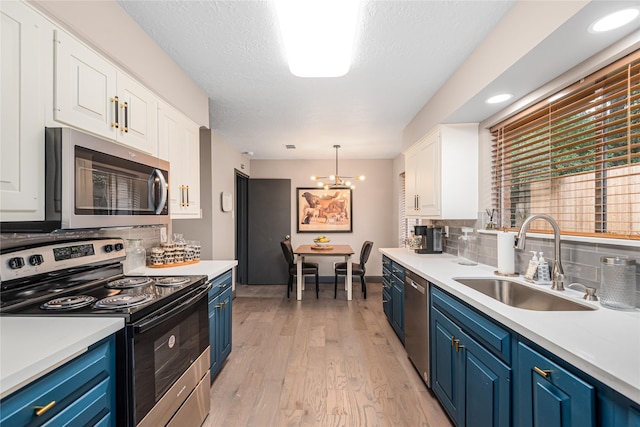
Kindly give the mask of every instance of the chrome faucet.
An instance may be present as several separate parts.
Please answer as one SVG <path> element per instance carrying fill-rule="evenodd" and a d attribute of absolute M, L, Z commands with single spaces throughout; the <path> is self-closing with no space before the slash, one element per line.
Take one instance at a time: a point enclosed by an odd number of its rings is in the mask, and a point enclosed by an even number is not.
<path fill-rule="evenodd" d="M 515 248 L 520 249 L 524 249 L 526 240 L 526 230 L 531 222 L 537 219 L 544 219 L 552 226 L 554 233 L 554 238 L 555 254 L 554 263 L 552 271 L 552 290 L 564 291 L 564 282 L 565 278 L 561 260 L 561 250 L 560 229 L 556 222 L 551 216 L 544 214 L 535 214 L 526 218 L 521 227 L 516 237 L 516 241 Z"/>

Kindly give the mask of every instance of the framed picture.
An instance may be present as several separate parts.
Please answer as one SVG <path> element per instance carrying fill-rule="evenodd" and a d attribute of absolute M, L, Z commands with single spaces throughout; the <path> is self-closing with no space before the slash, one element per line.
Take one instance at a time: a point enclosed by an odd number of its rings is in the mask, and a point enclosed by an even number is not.
<path fill-rule="evenodd" d="M 326 189 L 317 188 L 297 188 L 297 230 L 299 233 L 306 232 L 314 233 L 321 232 L 352 232 L 352 189 Z"/>

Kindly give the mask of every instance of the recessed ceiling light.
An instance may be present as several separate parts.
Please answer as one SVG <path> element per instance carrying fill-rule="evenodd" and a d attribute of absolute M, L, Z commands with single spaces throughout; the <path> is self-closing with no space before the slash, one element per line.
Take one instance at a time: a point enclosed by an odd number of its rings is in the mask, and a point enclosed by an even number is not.
<path fill-rule="evenodd" d="M 489 104 L 494 104 L 504 102 L 512 98 L 514 96 L 511 94 L 500 94 L 491 97 L 486 100 L 485 102 Z"/>
<path fill-rule="evenodd" d="M 275 5 L 281 34 L 284 42 L 291 73 L 300 77 L 339 77 L 345 75 L 350 69 L 360 1 L 354 0 L 326 0 L 322 1 L 302 0 L 276 0 Z"/>
<path fill-rule="evenodd" d="M 609 31 L 620 27 L 634 20 L 640 13 L 639 9 L 633 8 L 629 8 L 612 13 L 596 21 L 590 26 L 589 30 L 596 33 Z"/>

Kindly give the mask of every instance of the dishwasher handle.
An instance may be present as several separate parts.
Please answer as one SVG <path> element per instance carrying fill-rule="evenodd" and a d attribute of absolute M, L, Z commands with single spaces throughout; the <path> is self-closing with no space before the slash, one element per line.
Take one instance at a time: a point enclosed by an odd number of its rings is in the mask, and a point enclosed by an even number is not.
<path fill-rule="evenodd" d="M 426 292 L 426 288 L 421 285 L 410 279 L 409 278 L 406 282 L 412 287 L 419 292 L 423 294 L 427 293 Z"/>

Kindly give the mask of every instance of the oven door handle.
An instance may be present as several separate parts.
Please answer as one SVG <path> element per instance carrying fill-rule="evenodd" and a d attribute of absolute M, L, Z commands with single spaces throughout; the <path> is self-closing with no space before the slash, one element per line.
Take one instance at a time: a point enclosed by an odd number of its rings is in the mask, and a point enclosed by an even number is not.
<path fill-rule="evenodd" d="M 197 303 L 202 298 L 207 295 L 208 291 L 212 288 L 212 283 L 207 283 L 205 287 L 194 296 L 163 313 L 159 315 L 134 325 L 134 331 L 137 333 L 142 333 L 160 324 L 166 320 L 188 309 Z"/>

